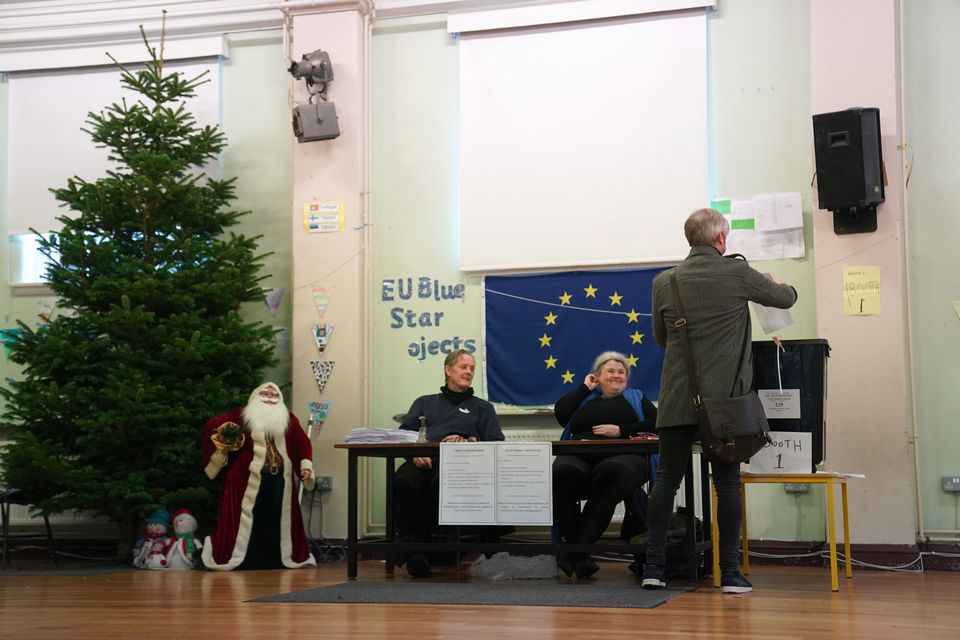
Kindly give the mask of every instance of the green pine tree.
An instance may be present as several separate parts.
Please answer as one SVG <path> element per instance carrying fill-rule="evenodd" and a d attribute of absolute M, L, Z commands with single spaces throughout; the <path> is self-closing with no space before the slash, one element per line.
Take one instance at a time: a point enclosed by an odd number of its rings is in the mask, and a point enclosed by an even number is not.
<path fill-rule="evenodd" d="M 117 167 L 92 183 L 75 177 L 52 193 L 73 213 L 59 218 L 63 229 L 40 244 L 50 262 L 45 278 L 59 299 L 51 321 L 35 330 L 23 323 L 11 348 L 11 359 L 24 366 L 23 378 L 0 390 L 8 404 L 5 418 L 17 428 L 2 461 L 6 485 L 30 490 L 40 511 L 91 510 L 120 524 L 118 553 L 124 558 L 144 517 L 153 507 L 192 508 L 202 524 L 213 526 L 214 493 L 200 466 L 199 440 L 204 420 L 244 402 L 265 368 L 273 364 L 273 329 L 266 324 L 245 322 L 239 312 L 244 302 L 262 301 L 260 268 L 265 255 L 257 255 L 257 237 L 225 232 L 246 212 L 228 210 L 234 196 L 233 180 L 208 179 L 202 172 L 204 165 L 217 157 L 227 143 L 216 127 L 200 127 L 183 103 L 205 79 L 203 74 L 192 79 L 164 72 L 162 35 L 159 54 L 142 33 L 150 57 L 141 70 L 131 71 L 119 64 L 122 86 L 139 94 L 134 102 L 124 99 L 86 117 L 87 131 L 97 147 L 106 147 Z"/>

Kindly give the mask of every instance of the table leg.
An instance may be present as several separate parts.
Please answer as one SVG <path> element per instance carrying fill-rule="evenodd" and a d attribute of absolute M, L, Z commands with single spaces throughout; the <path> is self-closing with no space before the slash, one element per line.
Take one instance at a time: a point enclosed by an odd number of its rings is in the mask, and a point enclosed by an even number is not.
<path fill-rule="evenodd" d="M 713 518 L 711 530 L 712 573 L 713 575 L 713 586 L 720 589 L 721 583 L 721 578 L 719 562 L 719 536 L 717 519 Z M 718 500 L 715 486 L 711 483 L 711 509 L 714 514 L 717 514 Z"/>
<path fill-rule="evenodd" d="M 845 481 L 841 483 L 842 508 L 844 540 L 845 566 L 845 572 L 846 578 L 852 579 L 852 569 L 853 561 L 850 548 L 850 538 L 848 514 L 847 489 L 847 485 Z"/>
<path fill-rule="evenodd" d="M 695 526 L 693 458 L 692 454 L 688 456 L 684 482 L 686 513 L 687 547 L 688 567 L 688 578 L 694 584 L 697 580 L 698 563 L 697 559 Z"/>
<path fill-rule="evenodd" d="M 839 590 L 836 545 L 836 535 L 834 503 L 834 481 L 831 479 L 826 483 L 827 497 L 828 538 L 829 542 L 831 581 L 832 591 L 836 592 Z"/>
<path fill-rule="evenodd" d="M 745 483 L 741 480 L 739 486 L 740 499 L 741 503 L 741 534 L 742 556 L 742 573 L 748 576 L 750 572 L 749 561 L 749 554 L 747 528 L 747 512 L 745 492 L 746 492 Z"/>
<path fill-rule="evenodd" d="M 385 461 L 385 473 L 386 479 L 385 494 L 386 504 L 385 525 L 386 529 L 385 533 L 385 537 L 388 543 L 395 541 L 396 535 L 394 517 L 394 508 L 393 504 L 394 494 L 395 458 L 389 456 Z M 394 568 L 393 555 L 388 551 L 386 555 L 385 570 L 387 574 L 393 574 Z"/>
<path fill-rule="evenodd" d="M 348 460 L 348 524 L 347 553 L 347 579 L 353 581 L 357 576 L 357 559 L 358 499 L 357 473 L 358 459 L 357 451 L 350 449 Z"/>

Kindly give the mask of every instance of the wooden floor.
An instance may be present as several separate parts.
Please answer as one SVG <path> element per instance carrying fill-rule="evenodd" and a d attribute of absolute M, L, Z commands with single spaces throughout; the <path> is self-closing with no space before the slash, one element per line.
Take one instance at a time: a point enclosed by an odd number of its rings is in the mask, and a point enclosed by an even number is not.
<path fill-rule="evenodd" d="M 44 639 L 263 639 L 300 638 L 323 639 L 404 639 L 453 638 L 457 640 L 515 638 L 530 640 L 558 638 L 718 638 L 770 640 L 860 638 L 872 640 L 960 639 L 960 572 L 898 573 L 866 570 L 854 572 L 854 579 L 842 582 L 840 593 L 830 593 L 828 569 L 804 567 L 754 566 L 751 577 L 756 591 L 741 596 L 722 595 L 705 581 L 697 591 L 681 595 L 655 609 L 604 609 L 594 608 L 250 603 L 254 598 L 341 582 L 346 578 L 343 563 L 298 570 L 247 572 L 163 572 L 137 571 L 81 576 L 29 576 L 0 571 L 0 638 Z M 621 563 L 603 563 L 596 579 L 622 584 L 624 589 L 639 589 L 638 582 Z M 359 580 L 391 580 L 403 589 L 413 580 L 399 571 L 394 578 L 385 577 L 382 563 L 360 562 Z M 451 568 L 437 573 L 436 580 L 457 580 Z"/>

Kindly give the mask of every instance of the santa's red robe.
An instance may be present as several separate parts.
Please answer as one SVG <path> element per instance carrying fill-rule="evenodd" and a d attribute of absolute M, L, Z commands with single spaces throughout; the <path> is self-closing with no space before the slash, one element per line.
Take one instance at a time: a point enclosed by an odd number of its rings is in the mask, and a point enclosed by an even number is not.
<path fill-rule="evenodd" d="M 239 566 L 245 559 L 253 525 L 253 512 L 261 481 L 261 472 L 267 452 L 266 439 L 262 433 L 251 433 L 243 420 L 241 407 L 211 419 L 204 427 L 202 439 L 202 461 L 206 474 L 212 479 L 222 472 L 226 473 L 220 498 L 217 523 L 213 535 L 206 538 L 202 551 L 203 564 L 210 569 L 231 570 Z M 282 563 L 285 567 L 294 568 L 317 564 L 309 552 L 294 480 L 304 468 L 313 471 L 311 443 L 294 415 L 290 413 L 285 437 L 274 442 L 283 460 L 283 473 L 284 481 L 280 546 Z M 244 427 L 246 438 L 243 446 L 237 452 L 231 452 L 225 467 L 212 457 L 217 450 L 210 437 L 223 422 L 233 422 Z"/>

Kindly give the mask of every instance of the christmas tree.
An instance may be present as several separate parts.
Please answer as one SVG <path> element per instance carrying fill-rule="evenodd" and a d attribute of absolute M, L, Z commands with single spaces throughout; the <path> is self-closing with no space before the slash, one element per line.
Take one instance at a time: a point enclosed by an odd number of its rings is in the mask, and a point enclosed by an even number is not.
<path fill-rule="evenodd" d="M 92 183 L 76 177 L 52 192 L 72 213 L 59 218 L 63 229 L 39 243 L 50 262 L 45 277 L 59 300 L 50 322 L 34 329 L 21 322 L 11 348 L 11 358 L 23 366 L 23 378 L 0 390 L 7 401 L 6 420 L 15 426 L 15 436 L 1 458 L 6 486 L 28 489 L 40 511 L 90 510 L 120 524 L 120 554 L 125 553 L 145 515 L 157 507 L 193 509 L 202 523 L 213 526 L 213 491 L 199 464 L 199 438 L 204 420 L 243 403 L 273 360 L 273 329 L 266 324 L 245 322 L 240 313 L 242 303 L 263 301 L 257 239 L 227 232 L 244 213 L 228 209 L 235 196 L 233 181 L 205 177 L 202 169 L 226 147 L 225 136 L 215 127 L 199 126 L 184 104 L 206 79 L 164 72 L 162 35 L 159 52 L 143 37 L 150 57 L 140 70 L 132 71 L 119 64 L 122 85 L 139 95 L 88 114 L 85 129 L 97 147 L 105 147 L 116 167 Z"/>

